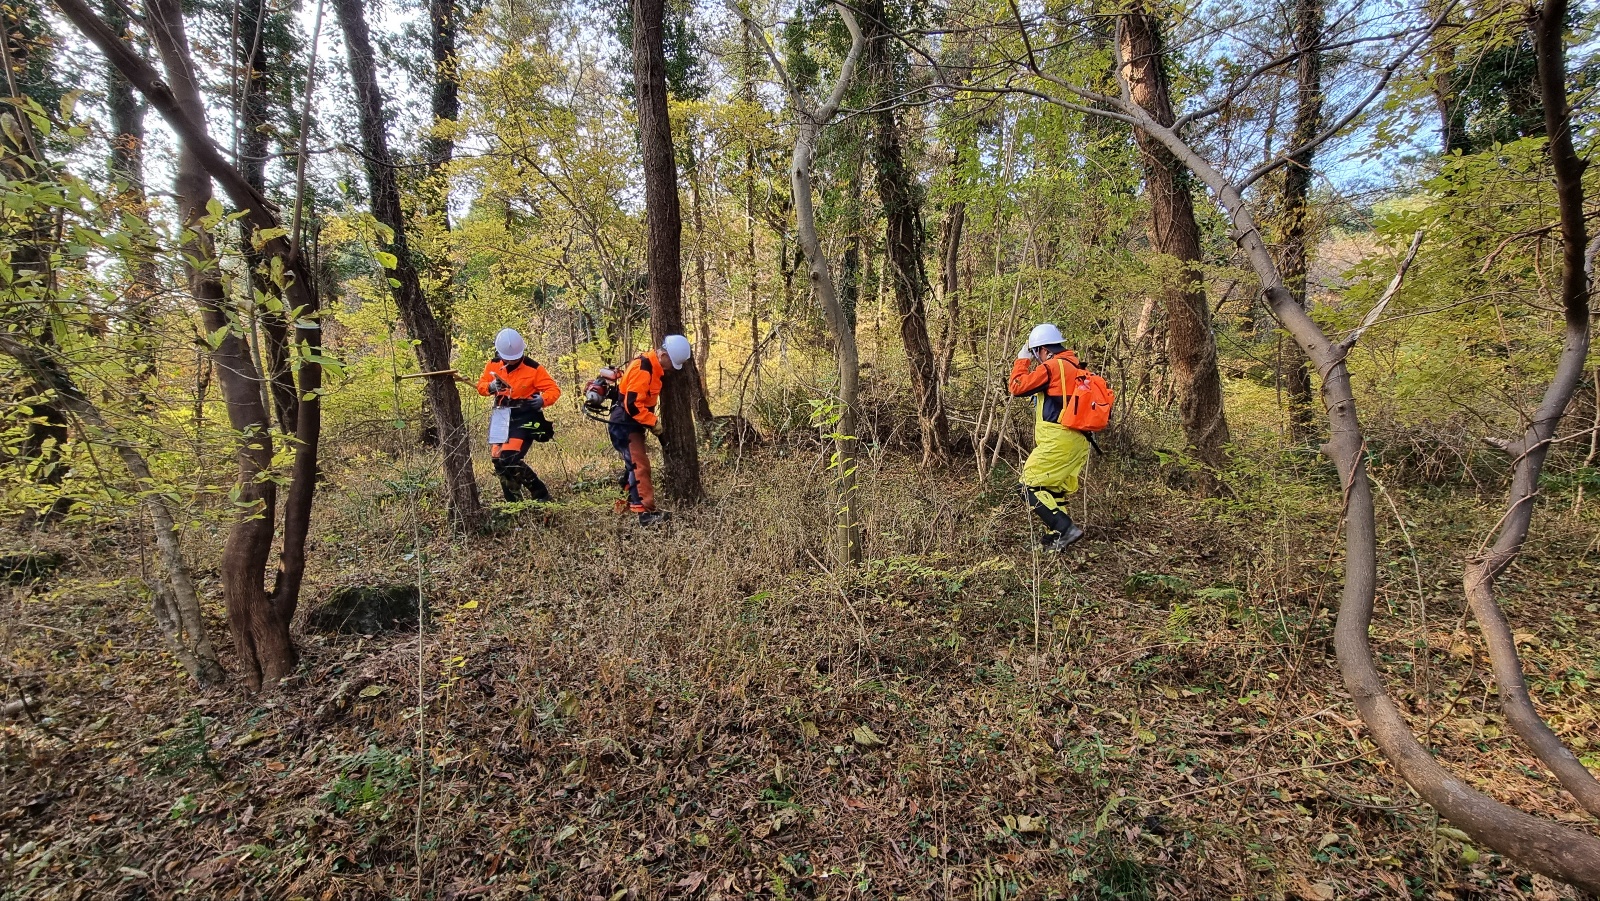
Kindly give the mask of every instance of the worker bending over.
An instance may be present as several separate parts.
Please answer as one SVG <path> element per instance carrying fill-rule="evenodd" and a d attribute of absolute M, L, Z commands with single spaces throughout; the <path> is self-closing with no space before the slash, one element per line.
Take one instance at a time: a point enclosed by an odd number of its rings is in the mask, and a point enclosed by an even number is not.
<path fill-rule="evenodd" d="M 505 442 L 491 445 L 492 462 L 507 502 L 519 501 L 521 489 L 526 488 L 531 499 L 537 501 L 550 501 L 548 489 L 524 459 L 531 441 L 546 441 L 553 436 L 553 428 L 543 415 L 543 409 L 556 403 L 561 394 L 561 388 L 545 368 L 526 357 L 524 339 L 515 329 L 505 328 L 497 334 L 495 342 L 496 356 L 487 363 L 476 386 L 480 395 L 493 397 L 495 407 L 510 407 L 510 427 Z"/>
<path fill-rule="evenodd" d="M 1009 382 L 1009 393 L 1015 397 L 1033 396 L 1035 411 L 1035 448 L 1025 461 L 1021 481 L 1027 503 L 1046 528 L 1042 541 L 1045 550 L 1062 551 L 1083 537 L 1084 531 L 1067 514 L 1067 496 L 1078 490 L 1079 476 L 1090 456 L 1090 442 L 1084 433 L 1062 424 L 1065 407 L 1079 374 L 1084 371 L 1073 351 L 1066 349 L 1060 330 L 1054 324 L 1041 324 L 1032 329 L 1015 362 Z"/>
<path fill-rule="evenodd" d="M 681 369 L 691 356 L 690 344 L 683 335 L 667 335 L 659 348 L 638 356 L 625 366 L 616 384 L 617 396 L 609 415 L 608 430 L 612 443 L 625 465 L 619 481 L 627 493 L 626 503 L 629 510 L 638 513 L 640 525 L 655 525 L 665 520 L 668 515 L 656 510 L 650 463 L 644 436 L 646 429 L 660 437 L 661 429 L 656 410 L 664 377 Z"/>

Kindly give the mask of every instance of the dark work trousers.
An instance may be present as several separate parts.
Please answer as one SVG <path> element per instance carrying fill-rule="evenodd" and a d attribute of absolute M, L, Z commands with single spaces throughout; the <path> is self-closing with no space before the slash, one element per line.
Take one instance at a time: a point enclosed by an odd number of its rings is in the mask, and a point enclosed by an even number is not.
<path fill-rule="evenodd" d="M 537 422 L 543 416 L 536 411 L 513 407 L 507 442 L 491 446 L 493 466 L 507 502 L 521 501 L 521 489 L 526 489 L 531 500 L 548 501 L 550 496 L 547 488 L 532 468 L 524 461 Z"/>
<path fill-rule="evenodd" d="M 654 512 L 655 505 L 650 463 L 645 440 L 646 428 L 619 411 L 608 424 L 608 430 L 613 446 L 619 453 L 625 468 L 619 478 L 619 485 L 626 490 L 628 507 L 634 512 Z"/>

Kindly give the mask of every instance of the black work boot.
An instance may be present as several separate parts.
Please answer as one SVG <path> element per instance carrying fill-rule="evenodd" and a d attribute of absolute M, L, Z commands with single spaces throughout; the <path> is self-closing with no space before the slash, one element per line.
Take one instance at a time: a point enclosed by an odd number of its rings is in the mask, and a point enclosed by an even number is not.
<path fill-rule="evenodd" d="M 639 513 L 639 522 L 641 526 L 650 527 L 665 524 L 670 518 L 670 513 L 659 511 L 648 511 Z"/>
<path fill-rule="evenodd" d="M 1063 551 L 1084 537 L 1084 530 L 1064 515 L 1065 523 L 1064 527 L 1059 530 L 1045 533 L 1042 544 L 1045 551 L 1058 552 Z"/>

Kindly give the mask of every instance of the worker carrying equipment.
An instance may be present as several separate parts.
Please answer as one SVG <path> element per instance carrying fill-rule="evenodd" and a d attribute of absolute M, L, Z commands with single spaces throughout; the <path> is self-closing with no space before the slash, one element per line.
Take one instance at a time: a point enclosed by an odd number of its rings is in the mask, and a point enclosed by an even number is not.
<path fill-rule="evenodd" d="M 526 489 L 531 500 L 550 501 L 548 489 L 524 459 L 530 442 L 544 442 L 553 439 L 553 426 L 545 417 L 543 410 L 557 402 L 561 395 L 560 386 L 544 367 L 525 356 L 525 341 L 515 329 L 504 328 L 495 337 L 496 356 L 486 364 L 476 386 L 480 395 L 493 397 L 495 409 L 509 408 L 510 427 L 503 441 L 491 445 L 492 461 L 506 501 L 520 501 L 522 489 Z"/>
<path fill-rule="evenodd" d="M 683 335 L 667 335 L 659 348 L 638 356 L 627 364 L 611 391 L 591 380 L 590 386 L 610 395 L 612 403 L 608 427 L 609 436 L 624 465 L 618 480 L 626 495 L 626 508 L 638 514 L 641 525 L 655 525 L 667 520 L 667 514 L 656 510 L 649 457 L 644 436 L 647 429 L 660 437 L 661 431 L 656 408 L 660 395 L 663 377 L 682 368 L 693 354 L 688 341 Z"/>
<path fill-rule="evenodd" d="M 1103 379 L 1083 368 L 1074 352 L 1065 348 L 1063 335 L 1053 323 L 1036 325 L 1017 356 L 1007 388 L 1013 397 L 1033 396 L 1035 411 L 1035 447 L 1024 464 L 1021 480 L 1025 500 L 1046 528 L 1042 541 L 1046 550 L 1062 551 L 1083 537 L 1083 530 L 1067 515 L 1067 496 L 1077 491 L 1080 475 L 1091 454 L 1089 433 L 1105 428 L 1115 396 Z"/>

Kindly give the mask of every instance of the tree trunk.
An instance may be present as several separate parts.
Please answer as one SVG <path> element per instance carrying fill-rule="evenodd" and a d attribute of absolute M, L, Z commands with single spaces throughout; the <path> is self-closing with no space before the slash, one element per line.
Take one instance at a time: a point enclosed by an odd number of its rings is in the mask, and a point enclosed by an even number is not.
<path fill-rule="evenodd" d="M 211 178 L 186 141 L 179 155 L 175 187 L 182 226 L 190 290 L 200 308 L 204 327 L 215 343 L 212 356 L 232 428 L 239 434 L 238 451 L 239 474 L 234 503 L 239 511 L 226 539 L 220 569 L 230 628 L 247 683 L 252 689 L 291 673 L 299 658 L 289 633 L 290 619 L 269 600 L 264 588 L 265 571 L 274 536 L 276 512 L 276 482 L 268 476 L 273 460 L 270 419 L 259 390 L 260 374 L 242 334 L 230 322 L 212 237 L 203 222 L 212 198 Z M 167 71 L 167 82 L 180 110 L 193 124 L 205 122 L 205 111 L 194 75 L 182 12 L 178 0 L 151 0 L 147 4 L 150 32 Z"/>
<path fill-rule="evenodd" d="M 430 43 L 434 72 L 431 97 L 431 108 L 435 127 L 447 123 L 452 127 L 459 116 L 459 76 L 457 54 L 457 13 L 455 0 L 429 0 Z M 426 161 L 430 177 L 438 177 L 453 157 L 454 139 L 448 134 L 440 134 L 436 131 L 425 140 Z"/>
<path fill-rule="evenodd" d="M 653 344 L 658 347 L 667 334 L 682 334 L 681 220 L 676 170 L 668 108 L 663 33 L 664 0 L 632 0 L 634 75 L 645 180 L 650 311 Z M 693 396 L 699 380 L 697 362 L 691 359 L 682 370 L 664 378 L 661 400 L 663 479 L 665 493 L 681 503 L 693 503 L 704 497 L 693 414 Z"/>
<path fill-rule="evenodd" d="M 358 115 L 373 216 L 390 230 L 390 240 L 383 249 L 395 257 L 393 296 L 408 334 L 418 342 L 414 348 L 423 371 L 450 370 L 451 345 L 428 303 L 408 245 L 395 165 L 388 146 L 384 102 L 377 83 L 376 63 L 361 0 L 334 0 L 334 9 L 345 38 Z M 452 514 L 466 529 L 475 530 L 483 524 L 485 517 L 473 473 L 470 444 L 455 380 L 449 375 L 427 377 L 424 390 L 439 432 L 445 479 Z"/>
<path fill-rule="evenodd" d="M 149 30 L 157 39 L 158 50 L 170 66 L 166 81 L 80 0 L 56 0 L 56 5 L 160 113 L 181 142 L 180 174 L 180 214 L 187 224 L 194 209 L 184 187 L 210 197 L 210 179 L 217 179 L 243 214 L 245 223 L 255 229 L 268 253 L 282 261 L 286 306 L 315 315 L 314 280 L 302 254 L 290 244 L 276 208 L 221 156 L 206 130 L 203 108 L 195 86 L 181 11 L 173 0 L 159 0 L 148 5 Z M 259 689 L 263 678 L 278 678 L 291 672 L 297 656 L 288 631 L 297 603 L 315 486 L 315 462 L 320 433 L 320 364 L 313 355 L 300 364 L 301 393 L 289 498 L 284 517 L 284 542 L 277 587 L 267 600 L 258 579 L 249 582 L 250 573 L 261 574 L 253 556 L 263 521 L 267 544 L 271 543 L 273 506 L 262 504 L 263 516 L 247 522 L 250 512 L 243 507 L 225 546 L 222 576 L 231 629 L 248 686 Z M 266 409 L 250 380 L 259 376 L 232 328 L 212 331 L 223 336 L 212 358 L 240 362 L 236 370 L 218 365 L 231 421 L 253 426 L 239 431 L 241 476 L 258 472 L 262 439 L 268 439 Z M 260 481 L 252 476 L 240 480 L 241 499 L 248 498 Z M 205 317 L 219 312 L 197 293 Z M 318 330 L 302 329 L 302 339 L 312 344 Z M 203 388 L 211 369 L 203 367 L 198 379 Z"/>
<path fill-rule="evenodd" d="M 1321 48 L 1325 14 L 1323 0 L 1294 0 L 1295 48 L 1300 54 L 1297 64 L 1296 114 L 1291 146 L 1298 149 L 1288 160 L 1284 174 L 1281 219 L 1281 270 L 1294 302 L 1308 309 L 1308 256 L 1310 204 L 1309 200 L 1315 149 L 1309 145 L 1323 128 L 1322 53 Z M 1313 393 L 1310 364 L 1298 347 L 1290 344 L 1279 374 L 1288 397 L 1290 434 L 1297 443 L 1311 440 L 1314 436 Z"/>
<path fill-rule="evenodd" d="M 272 57 L 272 43 L 266 38 L 267 18 L 272 14 L 265 0 L 245 0 L 240 9 L 235 65 L 242 74 L 239 103 L 240 133 L 237 167 L 253 189 L 264 196 L 266 189 L 266 165 L 269 152 L 270 136 L 268 130 L 271 101 L 263 86 L 269 71 L 285 62 Z M 251 306 L 265 333 L 264 365 L 269 375 L 269 395 L 281 430 L 292 434 L 298 418 L 298 398 L 289 361 L 289 320 L 283 307 L 282 292 L 263 267 L 267 258 L 262 248 L 256 248 L 248 230 L 241 230 L 241 252 L 246 264 Z"/>
<path fill-rule="evenodd" d="M 59 489 L 65 481 L 66 469 L 60 458 L 69 436 L 69 425 L 58 400 L 50 397 L 50 386 L 36 382 L 30 387 L 35 398 L 28 403 L 34 414 L 19 452 L 22 459 L 29 461 L 35 478 L 41 483 Z M 17 283 L 12 287 L 35 286 L 47 298 L 56 290 L 55 275 L 49 262 L 54 238 L 53 218 L 42 212 L 31 217 L 9 262 Z M 0 130 L 0 169 L 8 179 L 26 182 L 38 179 L 48 165 L 30 119 L 8 104 L 0 112 L 0 124 L 10 126 Z M 27 72 L 29 55 L 39 40 L 37 14 L 23 5 L 7 4 L 0 8 L 4 62 L 11 67 L 3 90 L 10 96 L 18 74 Z M 48 345 L 54 345 L 53 327 L 43 304 L 27 314 L 26 330 Z M 70 511 L 71 499 L 58 494 L 49 509 L 43 512 L 42 523 L 52 523 Z M 27 98 L 16 97 L 19 104 Z"/>
<path fill-rule="evenodd" d="M 132 85 L 113 64 L 106 65 L 106 100 L 111 126 L 109 168 L 112 179 L 120 184 L 119 197 L 134 215 L 147 216 L 147 196 L 143 169 L 145 137 L 144 123 L 145 107 L 137 98 Z M 162 289 L 155 261 L 156 247 L 143 247 L 126 293 L 123 333 L 129 357 L 129 372 L 135 408 L 146 413 L 154 412 L 154 401 L 148 394 L 156 373 L 153 300 Z M 120 35 L 128 30 L 128 15 L 119 0 L 104 0 L 103 9 L 108 25 Z"/>
<path fill-rule="evenodd" d="M 698 378 L 694 401 L 695 418 L 698 423 L 707 423 L 714 417 L 709 404 L 709 386 L 707 382 L 712 338 L 709 304 L 703 211 L 702 207 L 697 158 L 691 148 L 689 155 L 690 167 L 689 172 L 690 188 L 695 234 L 695 255 L 697 318 L 697 355 L 695 360 Z"/>
<path fill-rule="evenodd" d="M 897 94 L 897 62 L 890 52 L 892 37 L 883 0 L 871 0 L 864 13 L 864 32 L 876 90 L 877 108 L 873 118 L 873 155 L 877 190 L 882 205 L 885 224 L 885 265 L 889 272 L 913 391 L 916 396 L 924 466 L 947 462 L 952 454 L 949 424 L 941 394 L 938 363 L 927 329 L 928 282 L 923 263 L 922 195 L 905 163 L 895 106 Z"/>
<path fill-rule="evenodd" d="M 864 553 L 857 501 L 859 355 L 854 331 L 841 305 L 817 229 L 812 188 L 811 165 L 820 131 L 837 113 L 866 43 L 852 10 L 842 4 L 834 5 L 853 39 L 828 99 L 819 108 L 811 109 L 790 81 L 790 104 L 796 116 L 796 138 L 789 169 L 795 207 L 797 241 L 805 255 L 812 292 L 821 306 L 834 339 L 840 381 L 838 419 L 833 425 L 835 442 L 834 466 L 837 503 L 835 554 L 840 565 L 851 566 L 861 563 Z M 746 30 L 765 40 L 756 23 L 745 17 Z M 768 57 L 777 65 L 777 57 L 767 44 Z"/>
<path fill-rule="evenodd" d="M 1134 132 L 1144 165 L 1147 191 L 1151 206 L 1150 239 L 1156 249 L 1174 261 L 1178 271 L 1171 273 L 1164 292 L 1172 367 L 1179 394 L 1179 414 L 1186 437 L 1198 460 L 1211 470 L 1206 480 L 1213 491 L 1219 486 L 1215 473 L 1226 465 L 1225 448 L 1230 439 L 1223 406 L 1216 346 L 1200 270 L 1202 255 L 1188 173 L 1168 149 L 1141 128 Z M 1141 5 L 1122 15 L 1121 50 L 1132 99 L 1158 123 L 1166 127 L 1175 122 L 1157 20 Z"/>

